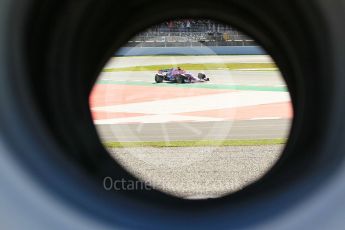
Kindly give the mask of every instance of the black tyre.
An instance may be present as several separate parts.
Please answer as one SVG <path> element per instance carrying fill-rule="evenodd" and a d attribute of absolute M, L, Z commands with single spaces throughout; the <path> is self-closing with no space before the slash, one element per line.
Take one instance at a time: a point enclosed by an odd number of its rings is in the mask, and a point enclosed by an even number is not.
<path fill-rule="evenodd" d="M 0 0 L 0 149 L 1 218 L 0 229 L 136 229 L 179 229 L 191 224 L 194 229 L 339 229 L 344 226 L 345 174 L 345 108 L 344 104 L 345 92 L 345 32 L 343 28 L 345 0 L 278 1 L 218 0 L 211 1 L 203 0 L 178 1 L 168 6 L 165 2 L 156 0 L 98 1 L 38 1 Z M 267 175 L 257 182 L 228 197 L 203 201 L 178 199 L 154 190 L 106 191 L 102 185 L 103 178 L 110 177 L 115 180 L 131 182 L 140 181 L 112 159 L 99 141 L 89 108 L 89 94 L 99 72 L 111 55 L 136 33 L 164 20 L 182 16 L 187 17 L 211 17 L 233 25 L 253 36 L 267 49 L 282 71 L 291 93 L 294 109 L 294 120 L 289 139 L 280 161 Z"/>
<path fill-rule="evenodd" d="M 163 81 L 163 76 L 156 74 L 155 77 L 155 82 L 158 83 L 162 83 Z"/>
<path fill-rule="evenodd" d="M 198 73 L 198 77 L 200 80 L 204 80 L 206 77 L 206 75 L 202 73 Z"/>
<path fill-rule="evenodd" d="M 185 77 L 181 75 L 180 75 L 176 77 L 176 82 L 179 84 L 185 83 Z"/>

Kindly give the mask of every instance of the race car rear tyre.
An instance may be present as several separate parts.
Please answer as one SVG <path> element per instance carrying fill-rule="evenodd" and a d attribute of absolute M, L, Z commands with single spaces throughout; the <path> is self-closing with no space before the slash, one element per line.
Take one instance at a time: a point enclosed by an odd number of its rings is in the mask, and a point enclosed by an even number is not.
<path fill-rule="evenodd" d="M 155 77 L 155 82 L 158 83 L 162 83 L 163 81 L 163 76 L 156 74 Z"/>
<path fill-rule="evenodd" d="M 185 79 L 184 76 L 179 75 L 179 76 L 176 77 L 176 82 L 180 84 L 185 83 Z"/>

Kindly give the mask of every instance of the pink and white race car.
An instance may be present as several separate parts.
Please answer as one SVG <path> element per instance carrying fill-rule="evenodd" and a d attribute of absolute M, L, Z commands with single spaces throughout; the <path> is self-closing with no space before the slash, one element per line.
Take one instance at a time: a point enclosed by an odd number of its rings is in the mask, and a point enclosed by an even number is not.
<path fill-rule="evenodd" d="M 166 69 L 159 70 L 157 74 L 155 76 L 155 82 L 157 83 L 161 83 L 164 81 L 174 82 L 179 83 L 188 83 L 205 82 L 210 80 L 210 79 L 206 77 L 206 75 L 202 73 L 198 73 L 198 76 L 196 77 L 189 73 L 179 67 L 176 68 Z"/>

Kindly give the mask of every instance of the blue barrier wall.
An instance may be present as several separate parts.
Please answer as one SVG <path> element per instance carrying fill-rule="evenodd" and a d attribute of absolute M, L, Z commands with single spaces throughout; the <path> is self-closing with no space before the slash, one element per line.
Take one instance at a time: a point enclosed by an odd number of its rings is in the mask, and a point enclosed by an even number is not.
<path fill-rule="evenodd" d="M 257 46 L 218 46 L 216 47 L 123 47 L 114 55 L 119 56 L 134 56 L 157 55 L 216 55 L 214 54 L 221 55 L 256 55 L 267 54 L 261 47 Z"/>

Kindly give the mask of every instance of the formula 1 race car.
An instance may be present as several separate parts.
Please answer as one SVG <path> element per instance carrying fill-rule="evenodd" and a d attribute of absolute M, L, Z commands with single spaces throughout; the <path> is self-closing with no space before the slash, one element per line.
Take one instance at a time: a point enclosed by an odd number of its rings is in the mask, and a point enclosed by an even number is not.
<path fill-rule="evenodd" d="M 188 73 L 184 70 L 183 70 L 179 67 L 176 68 L 159 70 L 157 74 L 155 76 L 155 82 L 157 83 L 161 83 L 164 81 L 179 83 L 188 83 L 205 82 L 210 80 L 210 79 L 206 77 L 206 75 L 202 73 L 198 73 L 198 76 L 196 77 L 189 73 Z"/>

